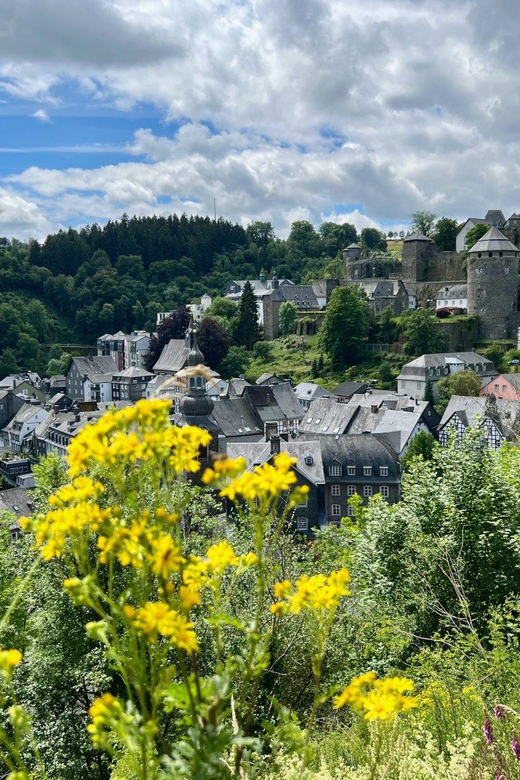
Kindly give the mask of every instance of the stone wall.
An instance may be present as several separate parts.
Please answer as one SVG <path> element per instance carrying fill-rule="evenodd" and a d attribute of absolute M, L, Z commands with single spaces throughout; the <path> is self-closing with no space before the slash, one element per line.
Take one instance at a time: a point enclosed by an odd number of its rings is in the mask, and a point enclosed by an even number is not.
<path fill-rule="evenodd" d="M 512 335 L 516 322 L 518 290 L 518 258 L 514 255 L 505 253 L 501 258 L 498 252 L 493 252 L 492 256 L 478 257 L 474 254 L 470 254 L 468 258 L 468 314 L 476 314 L 479 318 L 479 337 L 483 339 L 505 339 Z"/>

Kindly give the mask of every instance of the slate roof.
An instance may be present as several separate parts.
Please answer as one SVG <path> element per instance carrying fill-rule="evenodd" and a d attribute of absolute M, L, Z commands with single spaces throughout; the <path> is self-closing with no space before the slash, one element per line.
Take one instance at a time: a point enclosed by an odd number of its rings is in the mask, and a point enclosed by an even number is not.
<path fill-rule="evenodd" d="M 322 397 L 315 400 L 310 408 L 305 414 L 299 425 L 299 432 L 303 434 L 330 435 L 339 435 L 344 433 L 347 429 L 352 419 L 357 414 L 357 408 L 341 403 L 336 398 L 326 398 Z"/>
<path fill-rule="evenodd" d="M 15 426 L 15 424 L 23 423 L 33 418 L 42 408 L 40 405 L 30 404 L 24 404 L 4 429 L 5 430 L 9 430 Z"/>
<path fill-rule="evenodd" d="M 494 225 L 501 224 L 505 224 L 505 218 L 503 212 L 500 210 L 488 210 L 485 217 L 485 221 Z"/>
<path fill-rule="evenodd" d="M 316 294 L 313 289 L 312 285 L 292 285 L 280 287 L 272 291 L 270 300 L 282 302 L 288 301 L 292 302 L 300 309 L 307 310 L 320 309 Z"/>
<path fill-rule="evenodd" d="M 275 373 L 267 372 L 263 372 L 257 379 L 255 383 L 257 385 L 262 385 L 269 382 L 269 380 L 273 378 L 281 382 L 285 381 Z"/>
<path fill-rule="evenodd" d="M 317 485 L 324 484 L 325 480 L 320 443 L 316 441 L 288 441 L 280 440 L 280 452 L 286 452 L 292 457 L 297 457 L 296 469 L 307 479 Z M 272 456 L 270 442 L 263 439 L 257 442 L 251 442 L 229 443 L 227 447 L 227 455 L 232 458 L 244 457 L 246 461 L 246 468 L 251 471 L 255 465 L 262 465 L 270 460 Z M 309 455 L 313 463 L 307 464 L 305 460 Z"/>
<path fill-rule="evenodd" d="M 457 285 L 450 287 L 445 287 L 438 290 L 436 294 L 437 298 L 452 298 L 463 299 L 467 298 L 467 284 L 463 284 L 461 285 Z"/>
<path fill-rule="evenodd" d="M 101 356 L 93 355 L 84 357 L 73 357 L 71 363 L 74 364 L 81 377 L 87 377 L 91 382 L 96 384 L 105 381 L 110 381 L 110 377 L 119 370 L 114 358 L 107 356 Z"/>
<path fill-rule="evenodd" d="M 185 339 L 171 339 L 164 347 L 158 360 L 153 367 L 153 373 L 176 373 L 185 367 L 190 349 L 189 345 L 187 345 Z"/>
<path fill-rule="evenodd" d="M 249 382 L 242 378 L 233 378 L 229 380 L 228 393 L 230 397 L 242 397 L 245 387 L 252 386 Z"/>
<path fill-rule="evenodd" d="M 211 417 L 226 438 L 231 438 L 239 436 L 251 436 L 256 434 L 260 436 L 263 434 L 263 429 L 255 417 L 245 398 L 240 398 L 228 399 L 224 398 L 216 403 L 215 402 Z"/>
<path fill-rule="evenodd" d="M 415 232 L 408 236 L 403 239 L 403 242 L 418 241 L 426 241 L 431 243 L 432 241 L 433 240 L 429 238 L 423 234 L 419 232 Z"/>
<path fill-rule="evenodd" d="M 439 431 L 448 425 L 452 417 L 456 414 L 464 425 L 471 427 L 477 422 L 477 418 L 483 419 L 488 418 L 493 420 L 505 438 L 516 438 L 518 431 L 517 420 L 520 424 L 520 401 L 515 400 L 495 399 L 490 403 L 489 396 L 474 397 L 458 396 L 454 395 L 450 400 L 439 425 Z"/>
<path fill-rule="evenodd" d="M 373 435 L 369 434 L 356 435 L 320 436 L 306 434 L 298 437 L 298 441 L 304 441 L 309 443 L 313 440 L 318 441 L 321 449 L 324 472 L 327 476 L 330 464 L 339 462 L 343 467 L 342 476 L 333 480 L 351 483 L 384 482 L 400 482 L 400 466 L 398 457 L 390 446 Z M 371 465 L 373 469 L 371 477 L 365 476 L 361 467 L 365 465 Z M 388 467 L 388 477 L 381 477 L 379 471 L 380 466 Z M 357 466 L 356 475 L 347 475 L 347 466 Z"/>
<path fill-rule="evenodd" d="M 14 513 L 18 518 L 29 515 L 34 511 L 33 503 L 29 492 L 23 488 L 13 488 L 0 491 L 0 512 L 7 512 Z"/>
<path fill-rule="evenodd" d="M 243 398 L 247 401 L 254 412 L 263 422 L 290 420 L 299 420 L 304 416 L 305 411 L 299 402 L 290 383 L 281 383 L 276 385 L 249 386 L 244 389 Z"/>
<path fill-rule="evenodd" d="M 430 368 L 439 367 L 443 368 L 451 364 L 462 363 L 467 367 L 478 366 L 483 368 L 478 373 L 482 376 L 490 375 L 496 377 L 497 372 L 492 361 L 474 352 L 453 352 L 451 353 L 433 353 L 425 354 L 411 361 L 403 366 L 398 379 L 408 379 L 414 376 L 425 378 L 425 369 Z"/>
<path fill-rule="evenodd" d="M 401 454 L 408 443 L 416 427 L 421 422 L 421 416 L 417 413 L 395 410 L 386 410 L 372 432 L 391 446 L 398 455 Z"/>
<path fill-rule="evenodd" d="M 501 251 L 513 252 L 518 254 L 518 248 L 510 241 L 495 227 L 491 227 L 469 250 L 470 253 Z"/>
<path fill-rule="evenodd" d="M 345 248 L 347 249 L 361 249 L 361 247 L 359 244 L 355 243 L 352 243 Z"/>
<path fill-rule="evenodd" d="M 310 382 L 301 382 L 294 388 L 294 392 L 299 401 L 311 401 L 319 397 L 332 397 L 332 393 L 326 390 L 318 384 Z"/>
<path fill-rule="evenodd" d="M 332 394 L 341 397 L 348 397 L 357 394 L 364 393 L 367 388 L 368 390 L 368 385 L 362 382 L 345 381 L 341 383 L 332 390 Z"/>
<path fill-rule="evenodd" d="M 114 374 L 113 377 L 114 379 L 119 378 L 141 378 L 154 377 L 153 373 L 148 371 L 143 368 L 139 368 L 132 366 Z"/>

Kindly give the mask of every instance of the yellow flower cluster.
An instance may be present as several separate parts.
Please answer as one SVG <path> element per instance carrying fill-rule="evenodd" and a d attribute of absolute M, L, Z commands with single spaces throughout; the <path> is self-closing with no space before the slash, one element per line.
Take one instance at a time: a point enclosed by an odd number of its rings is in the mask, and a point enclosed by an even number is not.
<path fill-rule="evenodd" d="M 257 499 L 270 499 L 278 497 L 296 483 L 297 478 L 293 468 L 297 460 L 286 453 L 279 453 L 274 458 L 274 465 L 267 463 L 261 466 L 256 466 L 253 471 L 244 471 L 245 461 L 242 457 L 235 460 L 227 458 L 221 461 L 216 461 L 213 469 L 206 469 L 202 478 L 204 484 L 221 486 L 220 495 L 233 501 L 240 497 L 251 503 Z M 307 492 L 304 485 L 300 490 Z"/>
<path fill-rule="evenodd" d="M 32 518 L 19 518 L 22 528 L 35 532 L 36 546 L 40 548 L 42 556 L 46 561 L 61 555 L 68 539 L 73 537 L 77 538 L 86 531 L 89 533 L 97 531 L 110 514 L 109 510 L 102 510 L 96 502 L 103 490 L 103 486 L 98 482 L 94 483 L 91 479 L 85 476 L 81 476 L 61 488 L 49 498 L 49 504 L 54 508 L 46 514 L 37 515 Z"/>
<path fill-rule="evenodd" d="M 87 730 L 91 735 L 93 743 L 100 748 L 105 746 L 112 731 L 117 731 L 120 726 L 124 727 L 125 723 L 129 724 L 133 723 L 133 719 L 125 711 L 121 703 L 111 693 L 105 693 L 99 698 L 95 700 L 89 709 L 89 715 L 92 721 L 87 727 Z"/>
<path fill-rule="evenodd" d="M 177 647 L 190 653 L 198 650 L 198 641 L 192 623 L 184 616 L 163 602 L 148 602 L 145 606 L 136 610 L 129 605 L 125 605 L 124 610 L 125 615 L 132 623 L 137 628 L 143 633 L 152 637 L 159 635 L 166 637 Z"/>
<path fill-rule="evenodd" d="M 213 587 L 218 587 L 220 579 L 229 566 L 247 568 L 257 563 L 257 556 L 253 553 L 237 556 L 230 544 L 226 540 L 209 547 L 205 559 L 192 555 L 187 565 L 183 570 L 182 575 L 183 585 L 180 590 L 181 603 L 185 609 L 189 609 L 188 605 L 191 599 L 195 603 L 200 603 L 200 592 L 204 586 Z"/>
<path fill-rule="evenodd" d="M 275 597 L 282 600 L 271 606 L 271 610 L 275 615 L 290 614 L 296 614 L 307 608 L 314 612 L 321 612 L 334 610 L 339 603 L 340 598 L 349 594 L 348 584 L 351 580 L 347 568 L 331 572 L 328 576 L 320 574 L 311 577 L 303 576 L 299 578 L 293 586 L 288 580 L 275 584 Z"/>
<path fill-rule="evenodd" d="M 406 695 L 412 691 L 414 687 L 413 682 L 407 678 L 401 677 L 392 677 L 384 679 L 377 679 L 375 673 L 368 672 L 353 679 L 349 685 L 334 700 L 334 705 L 336 709 L 347 705 L 363 714 L 364 718 L 368 720 L 385 720 L 393 717 L 399 713 L 409 710 L 418 706 L 418 698 Z"/>
<path fill-rule="evenodd" d="M 72 441 L 68 450 L 69 475 L 74 477 L 84 472 L 92 465 L 102 465 L 109 468 L 115 468 L 126 462 L 133 463 L 153 460 L 166 461 L 176 475 L 184 471 L 195 472 L 200 469 L 199 456 L 200 448 L 208 445 L 211 439 L 209 432 L 193 426 L 179 428 L 171 426 L 168 415 L 171 405 L 169 401 L 142 399 L 133 406 L 116 411 L 109 412 L 94 424 L 84 427 Z"/>
<path fill-rule="evenodd" d="M 0 650 L 0 674 L 5 678 L 9 679 L 12 675 L 14 668 L 22 661 L 22 653 L 17 649 L 11 649 L 7 650 Z"/>

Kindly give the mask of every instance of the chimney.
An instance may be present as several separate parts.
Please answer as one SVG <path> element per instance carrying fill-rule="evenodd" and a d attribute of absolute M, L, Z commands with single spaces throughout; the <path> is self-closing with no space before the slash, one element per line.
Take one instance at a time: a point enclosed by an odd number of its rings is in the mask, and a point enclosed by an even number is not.
<path fill-rule="evenodd" d="M 280 453 L 280 436 L 276 435 L 276 436 L 270 436 L 271 455 L 281 454 Z"/>
<path fill-rule="evenodd" d="M 371 413 L 377 413 L 378 411 L 378 406 L 374 404 L 370 406 L 371 410 Z"/>

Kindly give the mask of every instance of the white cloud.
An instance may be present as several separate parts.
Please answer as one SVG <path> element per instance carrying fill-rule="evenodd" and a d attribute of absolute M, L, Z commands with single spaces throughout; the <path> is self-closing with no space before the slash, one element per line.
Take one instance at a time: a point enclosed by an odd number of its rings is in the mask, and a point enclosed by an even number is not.
<path fill-rule="evenodd" d="M 37 119 L 41 122 L 46 123 L 51 123 L 51 121 L 50 117 L 48 113 L 45 109 L 39 109 L 34 112 L 32 116 Z"/>
<path fill-rule="evenodd" d="M 153 104 L 166 121 L 162 133 L 142 127 L 126 147 L 132 161 L 92 169 L 46 170 L 32 166 L 8 184 L 24 200 L 35 201 L 52 225 L 116 218 L 122 211 L 148 213 L 174 210 L 212 214 L 214 197 L 220 214 L 235 220 L 269 219 L 284 233 L 294 218 L 352 220 L 358 227 L 404 225 L 410 213 L 420 207 L 459 218 L 482 215 L 490 207 L 511 211 L 520 208 L 520 129 L 519 50 L 520 20 L 514 0 L 464 0 L 460 2 L 413 0 L 348 0 L 218 0 L 67 0 L 7 0 L 0 6 L 0 87 L 10 99 L 35 100 L 34 116 L 44 122 L 51 104 L 66 112 L 71 91 L 79 102 L 126 112 L 141 103 Z"/>

